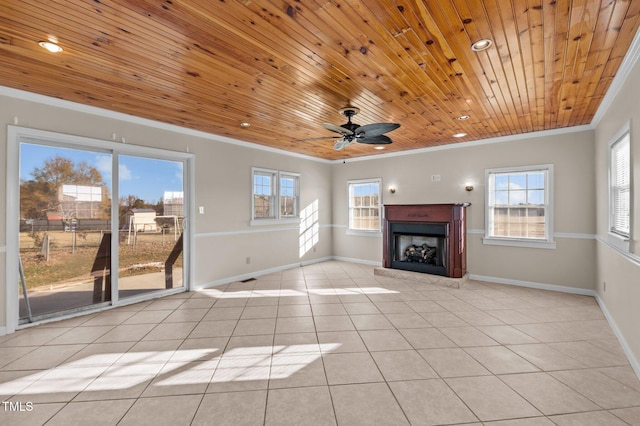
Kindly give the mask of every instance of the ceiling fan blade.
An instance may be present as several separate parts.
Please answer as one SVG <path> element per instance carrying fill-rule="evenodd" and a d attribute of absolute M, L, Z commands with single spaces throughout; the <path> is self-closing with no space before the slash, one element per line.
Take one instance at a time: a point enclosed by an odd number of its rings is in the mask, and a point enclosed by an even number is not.
<path fill-rule="evenodd" d="M 391 144 L 392 140 L 388 137 L 384 135 L 377 135 L 379 136 L 371 137 L 359 137 L 356 139 L 358 143 L 377 145 L 387 144 Z"/>
<path fill-rule="evenodd" d="M 353 143 L 353 139 L 343 139 L 336 141 L 336 143 L 334 145 L 334 150 L 338 151 L 343 149 L 344 148 L 345 148 Z"/>
<path fill-rule="evenodd" d="M 348 136 L 350 136 L 354 134 L 352 131 L 347 129 L 340 126 L 329 123 L 323 123 L 323 127 L 328 130 Z"/>
<path fill-rule="evenodd" d="M 358 137 L 370 138 L 378 136 L 396 129 L 401 126 L 400 124 L 394 123 L 374 123 L 361 126 L 354 131 Z"/>

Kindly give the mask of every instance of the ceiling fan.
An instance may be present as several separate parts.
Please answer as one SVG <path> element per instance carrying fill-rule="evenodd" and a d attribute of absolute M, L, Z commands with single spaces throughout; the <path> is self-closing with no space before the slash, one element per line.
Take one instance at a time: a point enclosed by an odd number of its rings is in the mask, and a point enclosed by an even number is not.
<path fill-rule="evenodd" d="M 350 145 L 354 142 L 375 145 L 391 144 L 392 140 L 384 134 L 400 127 L 400 124 L 394 123 L 374 123 L 361 126 L 352 122 L 351 118 L 360 112 L 359 108 L 348 106 L 338 111 L 348 119 L 347 123 L 339 126 L 329 123 L 323 123 L 323 128 L 340 134 L 342 136 L 326 137 L 329 138 L 340 138 L 334 145 L 334 150 L 340 150 Z M 327 139 L 325 138 L 313 138 L 316 139 Z"/>

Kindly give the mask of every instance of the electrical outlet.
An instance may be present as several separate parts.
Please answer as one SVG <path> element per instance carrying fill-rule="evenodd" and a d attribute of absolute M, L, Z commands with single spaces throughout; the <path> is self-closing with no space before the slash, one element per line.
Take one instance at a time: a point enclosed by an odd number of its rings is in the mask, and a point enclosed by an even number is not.
<path fill-rule="evenodd" d="M 435 175 L 431 175 L 431 180 L 432 182 L 436 182 L 441 180 L 441 175 L 437 175 L 433 174 Z"/>
<path fill-rule="evenodd" d="M 199 206 L 199 214 L 204 214 L 204 206 Z"/>
<path fill-rule="evenodd" d="M 246 257 L 246 264 L 250 264 L 251 262 L 251 257 Z"/>

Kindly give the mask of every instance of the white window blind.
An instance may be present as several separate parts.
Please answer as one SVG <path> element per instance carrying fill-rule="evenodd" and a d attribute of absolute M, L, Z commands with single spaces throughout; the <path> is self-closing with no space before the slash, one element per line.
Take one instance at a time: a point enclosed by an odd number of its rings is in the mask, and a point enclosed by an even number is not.
<path fill-rule="evenodd" d="M 627 132 L 611 146 L 611 186 L 610 190 L 611 194 L 611 221 L 610 219 L 611 232 L 627 237 L 630 233 L 630 184 L 631 180 L 630 159 L 630 134 Z"/>

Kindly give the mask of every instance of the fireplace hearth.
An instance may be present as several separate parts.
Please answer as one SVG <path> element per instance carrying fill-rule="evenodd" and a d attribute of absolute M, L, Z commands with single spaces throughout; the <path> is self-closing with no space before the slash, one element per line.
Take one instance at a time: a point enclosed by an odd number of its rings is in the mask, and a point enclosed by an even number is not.
<path fill-rule="evenodd" d="M 384 205 L 385 213 L 383 243 L 383 267 L 388 268 L 445 276 L 452 278 L 461 278 L 466 272 L 466 259 L 465 208 L 470 204 L 466 203 L 458 204 L 400 205 Z"/>

